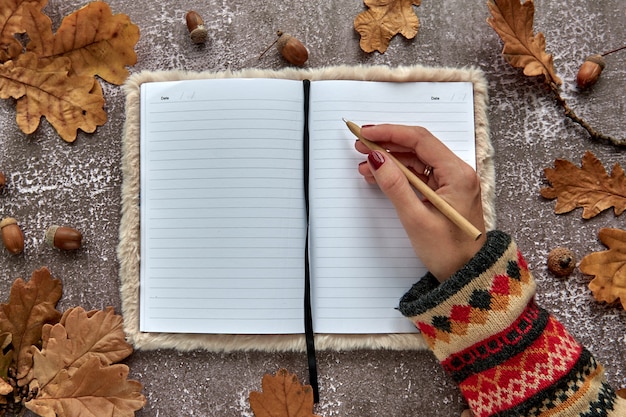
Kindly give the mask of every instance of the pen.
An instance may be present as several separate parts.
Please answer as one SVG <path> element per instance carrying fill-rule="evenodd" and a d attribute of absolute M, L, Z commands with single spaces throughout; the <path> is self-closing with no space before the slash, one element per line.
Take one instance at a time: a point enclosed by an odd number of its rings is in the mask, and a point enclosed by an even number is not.
<path fill-rule="evenodd" d="M 424 182 L 405 166 L 401 162 L 385 149 L 379 145 L 364 138 L 361 134 L 361 128 L 353 122 L 343 119 L 350 131 L 366 146 L 371 150 L 375 150 L 383 152 L 398 166 L 405 175 L 410 183 L 444 215 L 467 234 L 476 240 L 483 234 L 478 229 L 459 213 Z"/>

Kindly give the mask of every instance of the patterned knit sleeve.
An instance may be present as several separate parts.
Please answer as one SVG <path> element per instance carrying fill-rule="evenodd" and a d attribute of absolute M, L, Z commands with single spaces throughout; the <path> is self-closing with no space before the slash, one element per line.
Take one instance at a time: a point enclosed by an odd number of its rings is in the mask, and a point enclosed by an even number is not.
<path fill-rule="evenodd" d="M 602 366 L 598 364 L 588 350 L 581 346 L 553 316 L 536 304 L 534 298 L 536 285 L 527 265 L 510 236 L 500 231 L 488 232 L 487 243 L 473 259 L 447 281 L 440 285 L 430 273 L 413 286 L 400 300 L 400 311 L 415 323 L 432 351 L 459 386 L 475 416 L 524 417 L 626 417 L 626 401 L 617 397 L 614 391 L 606 382 Z"/>

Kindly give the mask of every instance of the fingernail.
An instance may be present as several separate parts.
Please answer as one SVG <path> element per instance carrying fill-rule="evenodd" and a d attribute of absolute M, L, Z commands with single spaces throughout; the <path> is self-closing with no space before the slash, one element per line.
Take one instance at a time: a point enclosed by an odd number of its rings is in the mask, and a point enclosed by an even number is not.
<path fill-rule="evenodd" d="M 366 124 L 361 126 L 362 130 L 364 128 L 369 128 L 375 126 L 374 124 Z"/>
<path fill-rule="evenodd" d="M 377 151 L 372 151 L 368 156 L 368 160 L 374 169 L 374 170 L 378 170 L 382 165 L 385 161 L 385 159 L 381 152 Z"/>

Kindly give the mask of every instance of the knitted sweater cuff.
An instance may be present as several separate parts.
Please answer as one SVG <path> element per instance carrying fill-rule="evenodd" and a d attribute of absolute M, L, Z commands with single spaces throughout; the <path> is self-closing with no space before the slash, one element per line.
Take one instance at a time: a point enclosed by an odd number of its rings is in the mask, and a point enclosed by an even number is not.
<path fill-rule="evenodd" d="M 442 361 L 451 355 L 464 349 L 501 331 L 516 321 L 525 310 L 535 294 L 535 283 L 528 270 L 527 265 L 510 236 L 500 231 L 492 231 L 487 234 L 487 241 L 480 251 L 462 268 L 449 279 L 441 284 L 429 273 L 414 285 L 400 300 L 399 310 L 414 322 L 437 357 Z"/>
<path fill-rule="evenodd" d="M 556 319 L 534 303 L 535 285 L 526 263 L 509 236 L 499 231 L 489 232 L 487 241 L 479 253 L 447 281 L 441 284 L 430 274 L 414 285 L 401 300 L 399 309 L 417 325 L 428 344 L 447 372 L 459 386 L 474 415 L 478 417 L 551 416 L 589 416 L 620 417 L 626 415 L 626 401 L 619 399 L 606 382 L 602 368 L 588 351 L 581 346 Z"/>

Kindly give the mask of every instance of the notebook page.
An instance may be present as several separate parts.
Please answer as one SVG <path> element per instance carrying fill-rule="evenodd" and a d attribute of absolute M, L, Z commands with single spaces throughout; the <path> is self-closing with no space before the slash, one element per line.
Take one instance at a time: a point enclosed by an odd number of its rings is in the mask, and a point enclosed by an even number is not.
<path fill-rule="evenodd" d="M 141 86 L 141 247 L 140 331 L 152 332 L 217 333 L 249 334 L 256 333 L 303 333 L 304 250 L 305 230 L 302 163 L 303 89 L 301 82 L 280 80 L 219 79 L 176 82 L 146 83 Z"/>
<path fill-rule="evenodd" d="M 322 333 L 390 333 L 415 332 L 414 326 L 396 310 L 400 297 L 427 271 L 415 255 L 393 207 L 377 186 L 368 185 L 357 171 L 357 165 L 366 158 L 354 149 L 355 138 L 342 120 L 342 116 L 358 124 L 391 123 L 423 126 L 429 129 L 463 159 L 475 168 L 475 151 L 472 83 L 392 83 L 345 81 L 321 81 L 313 83 L 311 95 L 311 193 L 312 285 L 315 331 Z"/>

